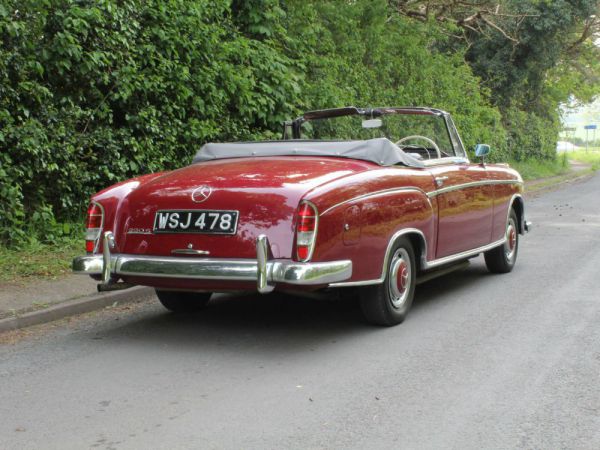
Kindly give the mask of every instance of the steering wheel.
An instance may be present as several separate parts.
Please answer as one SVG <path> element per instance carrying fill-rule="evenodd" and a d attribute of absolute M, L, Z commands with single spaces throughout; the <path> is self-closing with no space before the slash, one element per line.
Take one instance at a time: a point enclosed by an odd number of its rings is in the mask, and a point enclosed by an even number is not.
<path fill-rule="evenodd" d="M 402 138 L 396 142 L 396 145 L 401 146 L 401 144 L 408 140 L 415 139 L 420 139 L 425 141 L 432 145 L 432 146 L 436 151 L 438 159 L 439 158 L 441 158 L 441 152 L 437 144 L 431 139 L 427 137 L 419 135 L 413 135 Z"/>

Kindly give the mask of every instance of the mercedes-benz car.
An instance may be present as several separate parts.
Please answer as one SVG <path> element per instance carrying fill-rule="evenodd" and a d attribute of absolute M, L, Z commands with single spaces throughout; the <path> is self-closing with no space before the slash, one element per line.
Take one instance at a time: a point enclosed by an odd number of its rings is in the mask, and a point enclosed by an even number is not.
<path fill-rule="evenodd" d="M 73 259 L 73 272 L 90 275 L 99 281 L 99 290 L 120 289 L 135 285 L 153 286 L 161 303 L 172 312 L 192 312 L 204 307 L 214 292 L 253 291 L 265 294 L 274 291 L 302 292 L 352 288 L 358 295 L 365 318 L 373 324 L 389 326 L 403 322 L 411 306 L 417 283 L 463 266 L 469 259 L 483 254 L 490 272 L 510 273 L 518 257 L 519 237 L 531 228 L 525 217 L 522 176 L 505 164 L 489 164 L 484 160 L 491 148 L 481 143 L 475 150 L 476 160 L 471 162 L 449 113 L 426 107 L 368 108 L 349 107 L 309 112 L 284 124 L 281 141 L 209 143 L 200 148 L 190 165 L 172 171 L 145 175 L 116 184 L 92 196 L 88 210 L 85 255 Z"/>

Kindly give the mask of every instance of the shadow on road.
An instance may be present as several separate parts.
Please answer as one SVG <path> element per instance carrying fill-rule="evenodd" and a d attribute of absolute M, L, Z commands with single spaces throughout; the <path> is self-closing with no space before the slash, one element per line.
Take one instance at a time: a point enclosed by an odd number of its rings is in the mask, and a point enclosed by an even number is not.
<path fill-rule="evenodd" d="M 453 300 L 472 284 L 480 282 L 486 271 L 476 265 L 463 270 L 431 281 L 418 286 L 412 311 L 404 325 L 392 328 L 375 327 L 366 323 L 362 318 L 357 298 L 349 295 L 339 299 L 318 300 L 277 293 L 265 296 L 257 295 L 215 295 L 205 310 L 194 314 L 172 314 L 163 309 L 156 300 L 156 305 L 122 321 L 112 323 L 97 333 L 95 339 L 127 341 L 128 344 L 184 350 L 202 351 L 217 348 L 222 351 L 251 351 L 268 354 L 310 351 L 322 344 L 333 343 L 375 333 L 393 333 L 393 339 L 401 339 L 404 333 L 414 333 L 427 319 L 427 312 Z"/>

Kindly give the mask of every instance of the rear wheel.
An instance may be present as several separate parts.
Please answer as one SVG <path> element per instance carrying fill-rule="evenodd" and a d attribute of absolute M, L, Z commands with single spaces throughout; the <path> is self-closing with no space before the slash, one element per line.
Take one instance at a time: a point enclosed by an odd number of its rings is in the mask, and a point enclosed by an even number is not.
<path fill-rule="evenodd" d="M 507 273 L 511 271 L 515 265 L 518 253 L 519 237 L 516 212 L 512 209 L 511 209 L 506 228 L 506 242 L 502 245 L 486 252 L 484 255 L 486 265 L 489 271 L 493 273 Z"/>
<path fill-rule="evenodd" d="M 204 308 L 210 299 L 211 293 L 186 292 L 178 291 L 172 291 L 158 290 L 155 291 L 158 298 L 162 305 L 167 309 L 175 313 L 187 313 L 199 311 Z"/>
<path fill-rule="evenodd" d="M 375 325 L 392 326 L 400 323 L 405 319 L 412 304 L 415 288 L 416 270 L 414 250 L 408 238 L 400 238 L 395 244 L 386 268 L 386 277 L 382 284 L 362 287 L 359 292 L 360 303 L 363 314 L 367 321 Z"/>

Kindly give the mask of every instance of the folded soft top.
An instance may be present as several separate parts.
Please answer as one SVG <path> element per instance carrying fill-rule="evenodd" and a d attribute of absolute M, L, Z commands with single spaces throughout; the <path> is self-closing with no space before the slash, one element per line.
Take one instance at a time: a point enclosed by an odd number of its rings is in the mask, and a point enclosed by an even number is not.
<path fill-rule="evenodd" d="M 209 143 L 202 146 L 193 159 L 193 163 L 219 159 L 247 157 L 282 156 L 332 156 L 369 161 L 384 166 L 400 164 L 411 167 L 424 168 L 423 162 L 410 155 L 405 153 L 397 146 L 386 138 L 377 138 L 368 140 L 344 141 L 316 141 L 294 140 L 235 143 Z"/>

